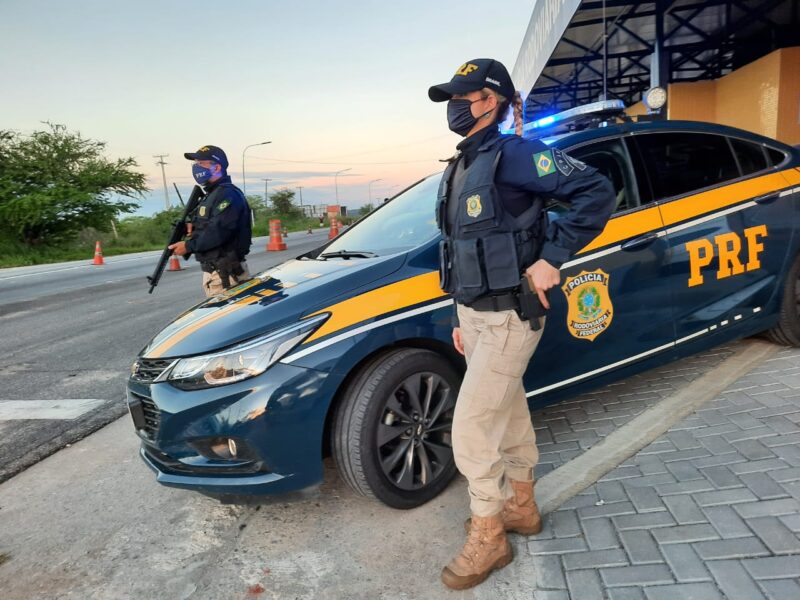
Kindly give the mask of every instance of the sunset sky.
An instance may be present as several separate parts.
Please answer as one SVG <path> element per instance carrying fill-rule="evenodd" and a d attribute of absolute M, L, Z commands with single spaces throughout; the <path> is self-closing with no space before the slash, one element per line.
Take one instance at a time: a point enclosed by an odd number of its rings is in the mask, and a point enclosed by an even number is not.
<path fill-rule="evenodd" d="M 406 1 L 238 0 L 230 2 L 195 0 L 112 2 L 105 0 L 0 0 L 0 67 L 4 81 L 0 95 L 0 128 L 30 133 L 44 121 L 60 122 L 92 139 L 107 141 L 108 157 L 134 156 L 152 189 L 140 210 L 145 215 L 164 208 L 161 172 L 153 155 L 167 153 L 166 178 L 188 192 L 191 186 L 190 164 L 181 154 L 205 144 L 219 145 L 227 152 L 234 182 L 242 186 L 242 150 L 248 145 L 270 139 L 271 144 L 246 150 L 246 192 L 264 194 L 264 178 L 270 178 L 269 189 L 302 186 L 304 204 L 334 203 L 334 171 L 351 169 L 338 177 L 340 202 L 354 208 L 390 195 L 423 176 L 442 170 L 438 159 L 450 156 L 459 138 L 447 130 L 444 104 L 434 104 L 427 99 L 427 87 L 448 80 L 461 63 L 476 57 L 495 57 L 512 69 L 536 0 L 509 0 L 496 4 L 473 0 Z"/>

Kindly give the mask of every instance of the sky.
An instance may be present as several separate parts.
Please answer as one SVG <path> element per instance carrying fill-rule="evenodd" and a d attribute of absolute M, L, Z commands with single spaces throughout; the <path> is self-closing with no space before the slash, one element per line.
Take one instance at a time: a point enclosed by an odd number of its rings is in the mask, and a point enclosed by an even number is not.
<path fill-rule="evenodd" d="M 248 144 L 271 143 L 246 149 L 244 186 L 248 195 L 268 190 L 302 188 L 303 204 L 334 204 L 337 181 L 339 203 L 354 208 L 389 197 L 421 178 L 443 169 L 439 160 L 451 156 L 460 138 L 447 129 L 445 105 L 428 100 L 428 86 L 448 81 L 459 66 L 471 58 L 491 57 L 513 69 L 536 0 L 506 0 L 497 4 L 474 0 L 405 0 L 401 2 L 354 0 L 168 0 L 113 1 L 109 0 L 0 0 L 0 71 L 4 79 L 0 95 L 0 128 L 32 133 L 45 121 L 63 124 L 87 138 L 107 142 L 107 158 L 134 157 L 150 188 L 138 214 L 150 214 L 165 207 L 161 170 L 154 155 L 167 154 L 165 171 L 172 204 L 177 202 L 172 183 L 179 185 L 185 198 L 193 185 L 190 164 L 182 155 L 210 143 L 226 151 L 234 183 L 243 188 L 242 154 Z"/>

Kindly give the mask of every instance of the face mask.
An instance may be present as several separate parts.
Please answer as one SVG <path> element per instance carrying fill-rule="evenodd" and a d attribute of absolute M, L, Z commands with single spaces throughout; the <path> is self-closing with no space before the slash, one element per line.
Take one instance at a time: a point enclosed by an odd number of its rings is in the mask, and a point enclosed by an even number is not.
<path fill-rule="evenodd" d="M 465 99 L 452 99 L 448 101 L 447 111 L 448 123 L 450 130 L 462 136 L 466 136 L 475 125 L 479 119 L 490 113 L 491 109 L 478 117 L 473 116 L 471 110 L 471 105 L 476 102 L 482 99 L 472 101 Z"/>
<path fill-rule="evenodd" d="M 198 164 L 192 164 L 192 174 L 195 180 L 199 185 L 203 185 L 209 181 L 213 175 L 212 170 L 204 167 Z"/>

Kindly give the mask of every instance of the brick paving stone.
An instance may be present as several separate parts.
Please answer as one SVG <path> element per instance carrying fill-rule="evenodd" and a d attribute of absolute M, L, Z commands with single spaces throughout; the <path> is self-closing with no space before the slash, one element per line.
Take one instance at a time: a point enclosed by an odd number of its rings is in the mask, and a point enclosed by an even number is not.
<path fill-rule="evenodd" d="M 659 458 L 666 463 L 700 458 L 709 456 L 711 454 L 703 447 L 696 448 L 685 450 L 679 450 L 669 453 L 662 454 Z"/>
<path fill-rule="evenodd" d="M 660 544 L 694 542 L 718 539 L 718 534 L 710 524 L 699 524 L 697 525 L 682 525 L 671 527 L 653 529 L 653 535 Z"/>
<path fill-rule="evenodd" d="M 646 487 L 658 485 L 663 485 L 676 482 L 674 476 L 669 473 L 662 473 L 660 474 L 649 475 L 636 478 L 625 479 L 622 483 L 626 488 L 639 487 Z"/>
<path fill-rule="evenodd" d="M 721 560 L 719 561 L 710 561 L 706 564 L 712 574 L 717 585 L 729 600 L 758 600 L 766 598 L 753 579 L 743 568 L 739 561 L 731 560 Z"/>
<path fill-rule="evenodd" d="M 739 430 L 734 432 L 723 434 L 724 439 L 732 443 L 742 440 L 755 439 L 761 439 L 770 436 L 776 435 L 776 432 L 769 427 L 763 426 L 762 427 L 743 430 Z"/>
<path fill-rule="evenodd" d="M 702 438 L 708 436 L 717 436 L 722 435 L 723 437 L 728 434 L 741 431 L 735 424 L 729 423 L 713 426 L 699 430 L 695 433 L 695 437 L 702 441 Z"/>
<path fill-rule="evenodd" d="M 614 516 L 613 521 L 619 531 L 630 529 L 636 529 L 666 527 L 677 525 L 670 512 L 664 511 L 651 513 Z"/>
<path fill-rule="evenodd" d="M 618 502 L 628 500 L 628 498 L 622 485 L 619 481 L 600 481 L 595 486 L 598 495 L 600 499 L 607 503 Z"/>
<path fill-rule="evenodd" d="M 670 473 L 679 481 L 687 481 L 691 480 L 702 479 L 704 475 L 688 460 L 683 461 L 667 462 L 666 466 Z"/>
<path fill-rule="evenodd" d="M 600 550 L 620 547 L 620 542 L 618 538 L 613 524 L 610 518 L 594 518 L 582 521 L 581 524 L 584 532 L 584 536 L 590 550 Z"/>
<path fill-rule="evenodd" d="M 664 503 L 675 519 L 678 524 L 683 525 L 708 522 L 706 516 L 700 509 L 694 500 L 688 495 L 677 495 L 664 498 Z"/>
<path fill-rule="evenodd" d="M 638 587 L 625 587 L 623 588 L 614 588 L 607 590 L 608 596 L 610 600 L 647 600 L 642 589 Z"/>
<path fill-rule="evenodd" d="M 581 530 L 575 509 L 571 510 L 560 510 L 555 512 L 550 515 L 555 536 L 559 538 L 577 536 L 581 534 Z"/>
<path fill-rule="evenodd" d="M 699 492 L 712 491 L 715 489 L 713 485 L 706 480 L 692 480 L 694 481 L 680 482 L 669 484 L 656 485 L 656 492 L 661 496 L 666 496 L 676 494 L 695 493 Z"/>
<path fill-rule="evenodd" d="M 788 467 L 786 468 L 773 470 L 767 473 L 768 476 L 776 481 L 781 482 L 800 481 L 800 468 L 796 467 Z"/>
<path fill-rule="evenodd" d="M 573 552 L 580 552 L 588 549 L 584 540 L 580 538 L 559 538 L 548 540 L 531 540 L 527 542 L 528 551 L 532 554 L 559 554 Z"/>
<path fill-rule="evenodd" d="M 637 513 L 643 513 L 661 511 L 665 510 L 665 505 L 661 498 L 652 487 L 630 487 L 625 490 Z"/>
<path fill-rule="evenodd" d="M 609 549 L 605 550 L 598 550 L 564 555 L 563 559 L 563 563 L 566 570 L 586 569 L 591 568 L 595 569 L 603 567 L 626 566 L 630 565 L 630 561 L 627 558 L 626 553 L 619 549 Z"/>
<path fill-rule="evenodd" d="M 752 532 L 743 519 L 729 506 L 710 506 L 703 509 L 704 512 L 709 521 L 723 539 L 729 539 L 752 536 Z"/>
<path fill-rule="evenodd" d="M 702 446 L 706 448 L 710 452 L 715 455 L 722 454 L 726 454 L 735 451 L 735 448 L 726 440 L 720 435 L 710 435 L 696 438 Z"/>
<path fill-rule="evenodd" d="M 747 523 L 756 535 L 769 549 L 774 555 L 800 553 L 800 538 L 787 527 L 779 518 L 770 516 L 771 517 L 760 517 L 748 519 Z"/>
<path fill-rule="evenodd" d="M 736 488 L 709 492 L 702 492 L 695 494 L 694 499 L 701 506 L 705 506 L 724 505 L 740 503 L 751 503 L 757 500 L 756 496 L 751 492 L 744 488 Z"/>
<path fill-rule="evenodd" d="M 578 509 L 578 516 L 582 519 L 597 517 L 622 515 L 635 513 L 635 510 L 631 502 L 625 501 L 599 505 L 600 506 L 589 506 Z"/>
<path fill-rule="evenodd" d="M 707 479 L 713 483 L 716 488 L 721 489 L 742 487 L 742 483 L 736 475 L 726 466 L 713 466 L 700 469 L 702 473 Z"/>
<path fill-rule="evenodd" d="M 694 460 L 692 464 L 701 469 L 707 467 L 730 465 L 748 461 L 745 457 L 739 453 L 732 447 L 734 451 L 722 454 L 718 454 L 707 457 Z"/>
<path fill-rule="evenodd" d="M 709 581 L 711 577 L 703 562 L 699 558 L 690 544 L 668 544 L 661 547 L 661 551 L 676 579 L 680 582 L 686 582 Z"/>
<path fill-rule="evenodd" d="M 800 482 L 796 481 L 792 482 L 789 482 L 782 484 L 782 488 L 787 492 L 796 500 L 800 500 Z"/>
<path fill-rule="evenodd" d="M 733 442 L 733 444 L 740 453 L 749 460 L 759 460 L 763 459 L 774 458 L 776 454 L 763 445 L 759 440 L 743 440 L 741 441 Z"/>
<path fill-rule="evenodd" d="M 762 418 L 762 422 L 776 432 L 784 435 L 796 433 L 800 430 L 800 426 L 796 423 L 782 415 L 775 415 Z"/>
<path fill-rule="evenodd" d="M 760 558 L 746 559 L 741 562 L 750 574 L 757 579 L 774 579 L 795 578 L 800 577 L 800 555 L 793 556 L 783 556 Z"/>
<path fill-rule="evenodd" d="M 667 566 L 663 564 L 655 564 L 651 565 L 638 565 L 634 566 L 606 568 L 600 569 L 600 573 L 603 580 L 607 586 L 612 587 L 640 585 L 654 585 L 672 583 L 674 582 L 671 572 Z"/>
<path fill-rule="evenodd" d="M 678 599 L 703 600 L 725 600 L 714 585 L 710 583 L 682 583 L 684 584 L 664 585 L 644 589 L 647 600 L 674 600 Z"/>
<path fill-rule="evenodd" d="M 561 506 L 562 509 L 567 508 L 575 508 L 577 509 L 585 507 L 594 506 L 599 500 L 593 488 L 589 494 L 582 494 L 571 498 L 563 504 Z"/>
<path fill-rule="evenodd" d="M 763 516 L 776 516 L 800 512 L 800 502 L 794 498 L 776 499 L 775 500 L 750 502 L 742 504 L 738 504 L 734 507 L 741 517 L 746 519 Z"/>
<path fill-rule="evenodd" d="M 782 445 L 773 447 L 772 450 L 775 454 L 791 466 L 796 467 L 800 466 L 800 446 L 792 445 Z"/>
<path fill-rule="evenodd" d="M 727 417 L 729 421 L 737 425 L 740 429 L 744 430 L 763 426 L 762 422 L 748 413 L 744 413 L 740 414 L 734 414 Z"/>
<path fill-rule="evenodd" d="M 547 589 L 561 589 L 566 590 L 567 587 L 562 564 L 561 557 L 557 555 L 537 555 L 529 557 L 533 564 L 533 571 L 535 575 L 537 587 Z"/>
<path fill-rule="evenodd" d="M 783 445 L 796 444 L 800 444 L 800 433 L 793 433 L 791 434 L 783 435 L 767 438 L 762 441 L 762 444 L 767 447 L 771 447 Z"/>
<path fill-rule="evenodd" d="M 695 448 L 700 448 L 701 446 L 700 442 L 688 431 L 671 431 L 666 434 L 667 438 L 672 441 L 675 446 L 678 450 L 685 450 Z"/>
<path fill-rule="evenodd" d="M 764 472 L 770 470 L 784 468 L 789 465 L 780 458 L 752 461 L 732 465 L 729 467 L 734 473 L 739 474 L 755 472 Z"/>
<path fill-rule="evenodd" d="M 671 441 L 667 440 L 657 440 L 639 452 L 640 455 L 655 454 L 662 454 L 676 451 L 675 448 Z"/>
<path fill-rule="evenodd" d="M 641 530 L 632 530 L 622 531 L 619 535 L 626 553 L 630 559 L 629 563 L 634 565 L 638 564 L 659 563 L 663 562 L 663 557 L 649 530 L 639 529 Z"/>
<path fill-rule="evenodd" d="M 754 473 L 744 474 L 740 476 L 741 482 L 761 500 L 775 499 L 786 496 L 787 492 L 785 488 L 777 483 L 765 473 Z"/>
<path fill-rule="evenodd" d="M 644 476 L 667 473 L 666 466 L 658 457 L 658 455 L 636 455 L 635 461 Z"/>
<path fill-rule="evenodd" d="M 738 538 L 694 543 L 692 546 L 702 560 L 732 559 L 763 556 L 769 555 L 769 552 L 762 542 L 756 537 L 747 537 L 743 538 Z"/>
<path fill-rule="evenodd" d="M 587 570 L 568 571 L 566 575 L 569 592 L 572 599 L 591 600 L 605 600 L 603 589 L 599 574 L 596 570 L 587 569 Z"/>
<path fill-rule="evenodd" d="M 622 466 L 614 469 L 608 473 L 599 480 L 600 482 L 613 481 L 643 476 L 641 472 L 637 466 Z"/>
<path fill-rule="evenodd" d="M 800 514 L 791 514 L 789 515 L 784 515 L 779 517 L 782 523 L 795 533 L 800 533 Z"/>
<path fill-rule="evenodd" d="M 758 582 L 770 600 L 784 600 L 800 598 L 800 584 L 792 579 L 780 579 L 776 580 L 766 580 Z"/>

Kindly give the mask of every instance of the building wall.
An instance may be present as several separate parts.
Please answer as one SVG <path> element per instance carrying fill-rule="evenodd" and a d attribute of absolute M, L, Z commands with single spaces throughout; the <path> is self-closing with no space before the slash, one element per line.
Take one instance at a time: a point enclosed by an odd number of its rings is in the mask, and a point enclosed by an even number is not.
<path fill-rule="evenodd" d="M 709 121 L 732 126 L 775 138 L 790 144 L 800 144 L 800 46 L 775 51 L 717 80 L 670 84 L 669 90 L 668 118 L 676 120 L 694 120 Z"/>

